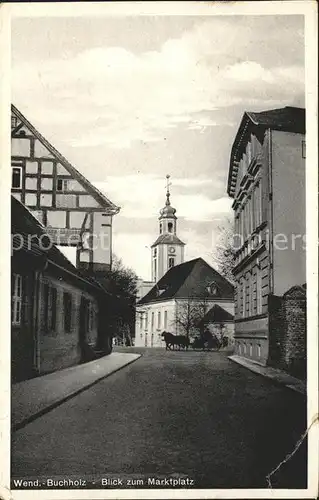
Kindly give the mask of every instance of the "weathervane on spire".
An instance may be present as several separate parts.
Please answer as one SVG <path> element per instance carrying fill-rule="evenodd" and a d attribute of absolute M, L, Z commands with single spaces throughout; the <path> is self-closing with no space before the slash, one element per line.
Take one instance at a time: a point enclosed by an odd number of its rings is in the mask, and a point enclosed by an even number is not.
<path fill-rule="evenodd" d="M 170 177 L 170 176 L 168 173 L 166 176 L 167 181 L 166 182 L 166 195 L 167 199 L 166 201 L 166 205 L 170 205 L 170 201 L 169 199 L 170 195 L 169 188 L 171 186 L 171 182 L 169 181 Z"/>

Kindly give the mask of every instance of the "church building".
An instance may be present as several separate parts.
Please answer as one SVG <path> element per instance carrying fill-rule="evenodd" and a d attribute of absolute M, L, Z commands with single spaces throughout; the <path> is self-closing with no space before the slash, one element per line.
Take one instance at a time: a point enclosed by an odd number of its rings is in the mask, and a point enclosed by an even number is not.
<path fill-rule="evenodd" d="M 138 289 L 136 312 L 135 345 L 142 347 L 163 347 L 164 343 L 161 336 L 163 330 L 192 337 L 200 332 L 195 325 L 197 319 L 204 319 L 212 307 L 219 305 L 219 316 L 227 317 L 227 333 L 231 338 L 233 334 L 234 290 L 232 285 L 205 261 L 199 258 L 184 262 L 185 243 L 177 236 L 177 224 L 176 209 L 171 206 L 170 199 L 170 176 L 167 174 L 166 199 L 165 206 L 160 210 L 159 223 L 159 234 L 152 246 L 152 281 L 140 283 Z"/>
<path fill-rule="evenodd" d="M 159 220 L 159 236 L 153 244 L 152 247 L 152 281 L 155 283 L 171 268 L 184 262 L 184 249 L 185 243 L 180 240 L 177 236 L 177 224 L 176 209 L 171 206 L 170 201 L 169 180 L 170 176 L 166 175 L 167 185 L 166 200 L 164 208 L 161 208 Z"/>

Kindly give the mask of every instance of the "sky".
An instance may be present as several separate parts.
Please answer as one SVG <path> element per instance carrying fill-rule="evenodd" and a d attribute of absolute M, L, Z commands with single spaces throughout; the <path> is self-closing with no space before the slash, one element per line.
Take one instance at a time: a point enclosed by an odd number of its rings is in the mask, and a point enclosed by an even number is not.
<path fill-rule="evenodd" d="M 157 237 L 159 211 L 165 205 L 166 173 L 171 175 L 171 203 L 177 210 L 177 234 L 185 243 L 185 261 L 201 256 L 214 266 L 214 246 L 218 238 L 219 230 L 232 215 L 231 204 L 226 189 L 231 147 L 244 112 L 271 109 L 289 105 L 304 106 L 304 21 L 302 15 L 238 16 L 154 16 L 17 18 L 12 21 L 12 101 L 29 120 L 74 166 L 122 209 L 113 222 L 113 251 L 143 279 L 150 279 L 151 265 L 150 247 Z"/>

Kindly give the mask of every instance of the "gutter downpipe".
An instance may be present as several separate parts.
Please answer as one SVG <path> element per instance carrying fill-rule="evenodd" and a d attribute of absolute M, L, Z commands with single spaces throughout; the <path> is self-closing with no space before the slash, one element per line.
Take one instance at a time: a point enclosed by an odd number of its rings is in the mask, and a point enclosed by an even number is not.
<path fill-rule="evenodd" d="M 274 293 L 274 262 L 273 233 L 273 177 L 272 146 L 272 132 L 270 128 L 268 130 L 269 137 L 268 146 L 268 164 L 269 172 L 268 179 L 269 177 L 268 186 L 268 195 L 269 217 L 269 231 L 268 235 L 269 243 L 269 287 L 267 312 L 268 314 L 268 342 L 267 365 L 271 362 L 271 358 L 272 354 L 270 351 L 270 337 L 271 333 L 269 327 L 269 295 Z"/>
<path fill-rule="evenodd" d="M 33 334 L 34 342 L 34 366 L 37 374 L 39 375 L 41 367 L 40 364 L 40 346 L 39 329 L 40 299 L 40 276 L 41 272 L 37 269 L 35 272 L 34 302 L 33 305 L 34 311 L 33 326 L 34 336 Z"/>
<path fill-rule="evenodd" d="M 269 291 L 272 295 L 274 292 L 274 262 L 273 233 L 273 174 L 272 170 L 273 166 L 272 159 L 272 134 L 271 129 L 268 129 L 269 133 L 268 150 L 269 175 L 269 182 L 268 186 L 269 192 L 268 200 L 269 206 L 269 236 L 268 234 L 269 240 L 269 265 L 270 271 L 269 276 L 270 280 L 269 285 Z"/>

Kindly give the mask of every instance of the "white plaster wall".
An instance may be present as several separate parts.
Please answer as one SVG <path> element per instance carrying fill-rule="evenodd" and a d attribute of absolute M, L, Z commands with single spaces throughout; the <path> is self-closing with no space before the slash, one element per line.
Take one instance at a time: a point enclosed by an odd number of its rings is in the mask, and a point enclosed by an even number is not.
<path fill-rule="evenodd" d="M 38 162 L 34 161 L 26 161 L 26 173 L 37 174 L 38 172 Z"/>
<path fill-rule="evenodd" d="M 175 334 L 175 303 L 174 299 L 169 301 L 158 302 L 151 304 L 137 306 L 136 311 L 135 345 L 141 347 L 164 347 L 165 345 L 161 337 L 161 333 L 165 329 Z M 143 327 L 141 330 L 140 321 L 140 312 L 148 313 L 148 322 L 147 326 L 143 320 Z M 165 311 L 167 311 L 167 327 L 165 327 L 164 323 Z M 158 313 L 161 312 L 161 321 L 158 325 Z M 152 329 L 152 313 L 154 313 L 154 326 Z"/>
<path fill-rule="evenodd" d="M 109 216 L 104 216 L 99 212 L 93 213 L 93 263 L 110 264 L 111 260 L 112 230 L 112 218 Z"/>
<path fill-rule="evenodd" d="M 305 161 L 302 157 L 302 142 L 306 138 L 301 134 L 273 131 L 272 136 L 272 178 L 273 200 L 273 227 L 274 249 L 274 294 L 281 295 L 294 285 L 306 283 L 306 254 L 303 239 L 306 231 L 305 212 Z"/>
<path fill-rule="evenodd" d="M 58 228 L 64 228 L 66 224 L 66 213 L 67 212 L 63 211 L 48 210 L 47 213 L 47 224 L 49 227 Z"/>
<path fill-rule="evenodd" d="M 175 266 L 184 262 L 184 247 L 180 245 L 168 244 L 160 244 L 157 248 L 158 255 L 157 260 L 158 264 L 157 282 L 163 275 L 165 275 L 168 270 L 168 260 L 169 256 L 175 257 Z M 170 247 L 175 247 L 175 253 L 168 252 Z"/>
<path fill-rule="evenodd" d="M 30 157 L 30 140 L 27 138 L 12 138 L 11 143 L 11 155 L 14 156 L 21 156 Z"/>

